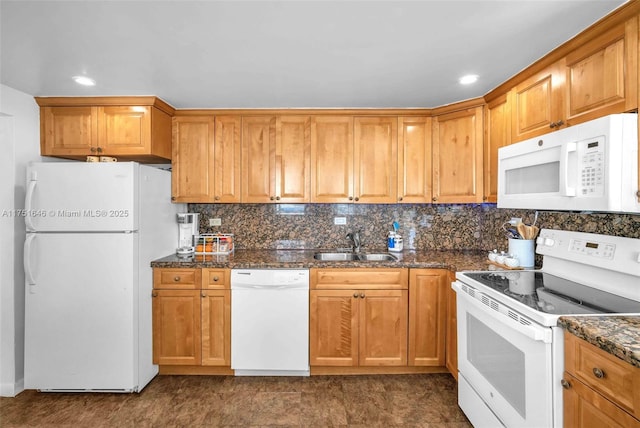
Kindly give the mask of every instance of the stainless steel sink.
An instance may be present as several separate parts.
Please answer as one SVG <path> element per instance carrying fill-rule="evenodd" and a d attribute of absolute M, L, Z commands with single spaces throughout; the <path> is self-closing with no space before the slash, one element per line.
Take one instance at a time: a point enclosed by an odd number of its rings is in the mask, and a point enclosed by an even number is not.
<path fill-rule="evenodd" d="M 324 261 L 352 261 L 359 260 L 357 255 L 353 253 L 335 252 L 319 252 L 314 254 L 314 259 Z"/>
<path fill-rule="evenodd" d="M 367 254 L 360 254 L 358 255 L 358 259 L 362 261 L 398 261 L 397 257 L 391 254 L 387 253 L 369 253 Z"/>
<path fill-rule="evenodd" d="M 358 253 L 336 252 L 318 252 L 314 254 L 314 259 L 324 261 L 398 261 L 397 257 L 388 253 Z"/>

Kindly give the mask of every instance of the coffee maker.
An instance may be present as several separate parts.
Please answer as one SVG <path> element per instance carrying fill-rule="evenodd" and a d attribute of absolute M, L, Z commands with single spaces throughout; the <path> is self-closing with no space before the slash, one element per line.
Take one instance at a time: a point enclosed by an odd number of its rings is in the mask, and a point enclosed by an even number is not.
<path fill-rule="evenodd" d="M 177 221 L 179 229 L 179 237 L 177 253 L 180 254 L 192 254 L 194 251 L 193 237 L 199 234 L 199 213 L 177 213 Z"/>

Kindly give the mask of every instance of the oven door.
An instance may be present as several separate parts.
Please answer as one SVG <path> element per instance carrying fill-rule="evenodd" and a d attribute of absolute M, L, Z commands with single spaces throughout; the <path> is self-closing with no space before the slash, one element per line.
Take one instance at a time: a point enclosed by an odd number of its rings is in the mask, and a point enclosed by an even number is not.
<path fill-rule="evenodd" d="M 468 386 L 459 390 L 459 404 L 475 427 L 495 425 L 481 418 L 473 421 L 474 415 L 487 415 L 486 406 L 505 427 L 553 427 L 552 354 L 552 330 L 528 320 L 509 308 L 475 289 L 459 282 L 454 282 L 453 287 L 457 294 L 458 338 L 458 363 L 459 373 Z"/>

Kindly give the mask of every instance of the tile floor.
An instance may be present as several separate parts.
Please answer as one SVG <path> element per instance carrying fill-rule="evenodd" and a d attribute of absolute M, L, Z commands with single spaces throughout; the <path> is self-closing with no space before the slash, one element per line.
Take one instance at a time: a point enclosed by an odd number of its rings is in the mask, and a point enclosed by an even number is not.
<path fill-rule="evenodd" d="M 457 405 L 455 380 L 448 374 L 422 375 L 346 376 L 278 377 L 162 376 L 158 376 L 139 394 L 63 393 L 39 393 L 35 391 L 26 391 L 13 398 L 0 398 L 0 427 L 176 427 L 236 427 L 267 426 L 292 427 L 430 427 L 467 428 L 471 426 Z"/>

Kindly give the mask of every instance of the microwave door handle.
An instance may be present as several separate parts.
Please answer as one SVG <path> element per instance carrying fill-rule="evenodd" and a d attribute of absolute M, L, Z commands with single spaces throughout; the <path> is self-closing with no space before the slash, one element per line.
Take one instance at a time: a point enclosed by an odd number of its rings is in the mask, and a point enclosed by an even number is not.
<path fill-rule="evenodd" d="M 577 144 L 574 142 L 570 142 L 562 144 L 561 149 L 560 165 L 561 189 L 561 195 L 564 196 L 572 197 L 576 196 L 576 187 L 569 187 L 569 178 L 570 174 L 569 161 L 570 154 L 577 151 Z"/>

